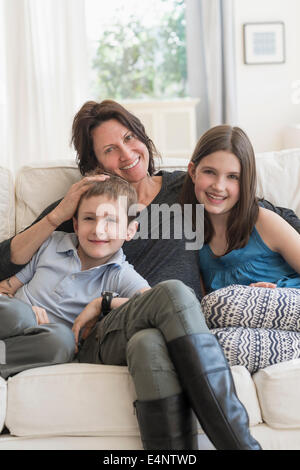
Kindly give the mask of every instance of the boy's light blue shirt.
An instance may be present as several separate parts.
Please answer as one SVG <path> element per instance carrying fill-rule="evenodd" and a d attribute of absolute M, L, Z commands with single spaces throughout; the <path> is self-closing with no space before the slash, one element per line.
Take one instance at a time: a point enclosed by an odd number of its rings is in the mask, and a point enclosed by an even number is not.
<path fill-rule="evenodd" d="M 75 233 L 54 232 L 43 244 L 31 260 L 16 276 L 24 285 L 16 292 L 15 297 L 33 306 L 40 306 L 46 310 L 50 322 L 64 323 L 71 328 L 75 319 L 90 301 L 100 296 L 103 289 L 119 293 L 121 297 L 132 297 L 138 290 L 149 286 L 146 280 L 140 276 L 126 260 L 122 249 L 112 256 L 107 263 L 81 272 L 81 263 L 77 253 L 78 240 Z"/>

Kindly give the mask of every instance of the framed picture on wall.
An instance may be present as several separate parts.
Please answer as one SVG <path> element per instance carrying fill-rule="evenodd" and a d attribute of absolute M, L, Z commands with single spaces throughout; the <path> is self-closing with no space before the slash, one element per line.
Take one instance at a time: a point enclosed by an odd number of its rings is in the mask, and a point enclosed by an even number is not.
<path fill-rule="evenodd" d="M 283 22 L 261 22 L 259 23 L 247 23 L 243 25 L 244 51 L 244 63 L 249 65 L 266 64 L 281 64 L 285 62 L 285 30 Z"/>

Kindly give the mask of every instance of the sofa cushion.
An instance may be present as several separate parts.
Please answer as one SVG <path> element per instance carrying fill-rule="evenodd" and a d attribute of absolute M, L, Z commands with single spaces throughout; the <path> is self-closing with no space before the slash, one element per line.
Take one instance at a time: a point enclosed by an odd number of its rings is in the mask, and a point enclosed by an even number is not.
<path fill-rule="evenodd" d="M 11 173 L 8 169 L 0 167 L 0 178 L 1 182 L 0 189 L 0 218 L 1 222 L 0 227 L 0 242 L 9 238 L 14 235 L 15 231 L 15 200 L 14 183 L 13 178 Z"/>
<path fill-rule="evenodd" d="M 259 371 L 253 375 L 253 380 L 256 386 L 258 396 L 260 404 L 263 419 L 270 427 L 286 429 L 300 428 L 300 402 L 299 398 L 300 382 L 300 359 L 296 359 L 291 361 L 273 365 Z"/>
<path fill-rule="evenodd" d="M 19 232 L 32 223 L 41 212 L 52 203 L 61 198 L 65 195 L 71 185 L 80 179 L 80 174 L 76 164 L 70 160 L 61 160 L 59 161 L 52 161 L 41 164 L 34 164 L 22 167 L 18 173 L 16 179 L 16 231 Z"/>
<path fill-rule="evenodd" d="M 12 435 L 23 436 L 63 435 L 110 436 L 116 435 L 123 436 L 139 435 L 136 418 L 134 414 L 133 402 L 136 398 L 133 384 L 126 367 L 71 363 L 27 370 L 13 377 L 8 380 L 8 396 L 6 420 L 6 425 Z"/>
<path fill-rule="evenodd" d="M 255 385 L 250 374 L 246 368 L 242 366 L 233 366 L 231 369 L 237 395 L 239 399 L 245 407 L 248 413 L 249 417 L 249 422 L 250 426 L 254 426 L 262 422 L 262 418 L 260 410 L 260 406 L 258 400 Z"/>
<path fill-rule="evenodd" d="M 6 413 L 7 403 L 7 384 L 5 380 L 1 377 L 0 378 L 0 434 L 2 430 L 5 422 Z"/>
<path fill-rule="evenodd" d="M 256 161 L 258 177 L 258 195 L 268 200 L 274 204 L 283 207 L 293 209 L 300 218 L 300 196 L 299 185 L 300 163 L 300 148 L 277 151 L 262 153 L 256 155 Z"/>
<path fill-rule="evenodd" d="M 76 435 L 89 436 L 139 436 L 138 426 L 132 403 L 136 398 L 134 387 L 130 376 L 126 367 L 102 365 L 72 363 L 33 369 L 20 373 L 8 380 L 8 397 L 6 419 L 5 424 L 12 434 L 18 436 Z M 251 424 L 256 424 L 261 421 L 255 390 L 249 373 L 244 369 L 240 367 L 233 370 L 233 375 L 238 394 L 248 410 Z"/>

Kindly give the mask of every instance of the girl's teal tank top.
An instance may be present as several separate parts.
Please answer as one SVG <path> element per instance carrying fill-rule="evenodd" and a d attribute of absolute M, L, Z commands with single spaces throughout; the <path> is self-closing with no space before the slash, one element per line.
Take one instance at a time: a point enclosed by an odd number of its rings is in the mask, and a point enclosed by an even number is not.
<path fill-rule="evenodd" d="M 218 257 L 214 255 L 208 244 L 205 244 L 199 252 L 200 269 L 203 277 L 204 283 L 208 292 L 230 285 L 235 284 L 249 285 L 249 284 L 262 281 L 275 283 L 279 287 L 287 287 L 300 288 L 300 276 L 284 259 L 281 255 L 269 249 L 260 236 L 255 227 L 249 238 L 248 244 L 243 248 L 234 250 L 224 256 Z"/>

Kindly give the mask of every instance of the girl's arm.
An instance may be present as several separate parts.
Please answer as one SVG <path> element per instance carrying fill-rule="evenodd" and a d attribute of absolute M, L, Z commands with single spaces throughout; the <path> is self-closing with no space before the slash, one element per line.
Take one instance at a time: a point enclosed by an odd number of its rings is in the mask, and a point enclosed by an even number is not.
<path fill-rule="evenodd" d="M 293 269 L 300 274 L 300 234 L 283 219 L 278 215 L 273 212 L 266 209 L 260 208 L 256 227 L 261 237 L 267 246 L 272 250 L 279 253 Z"/>

